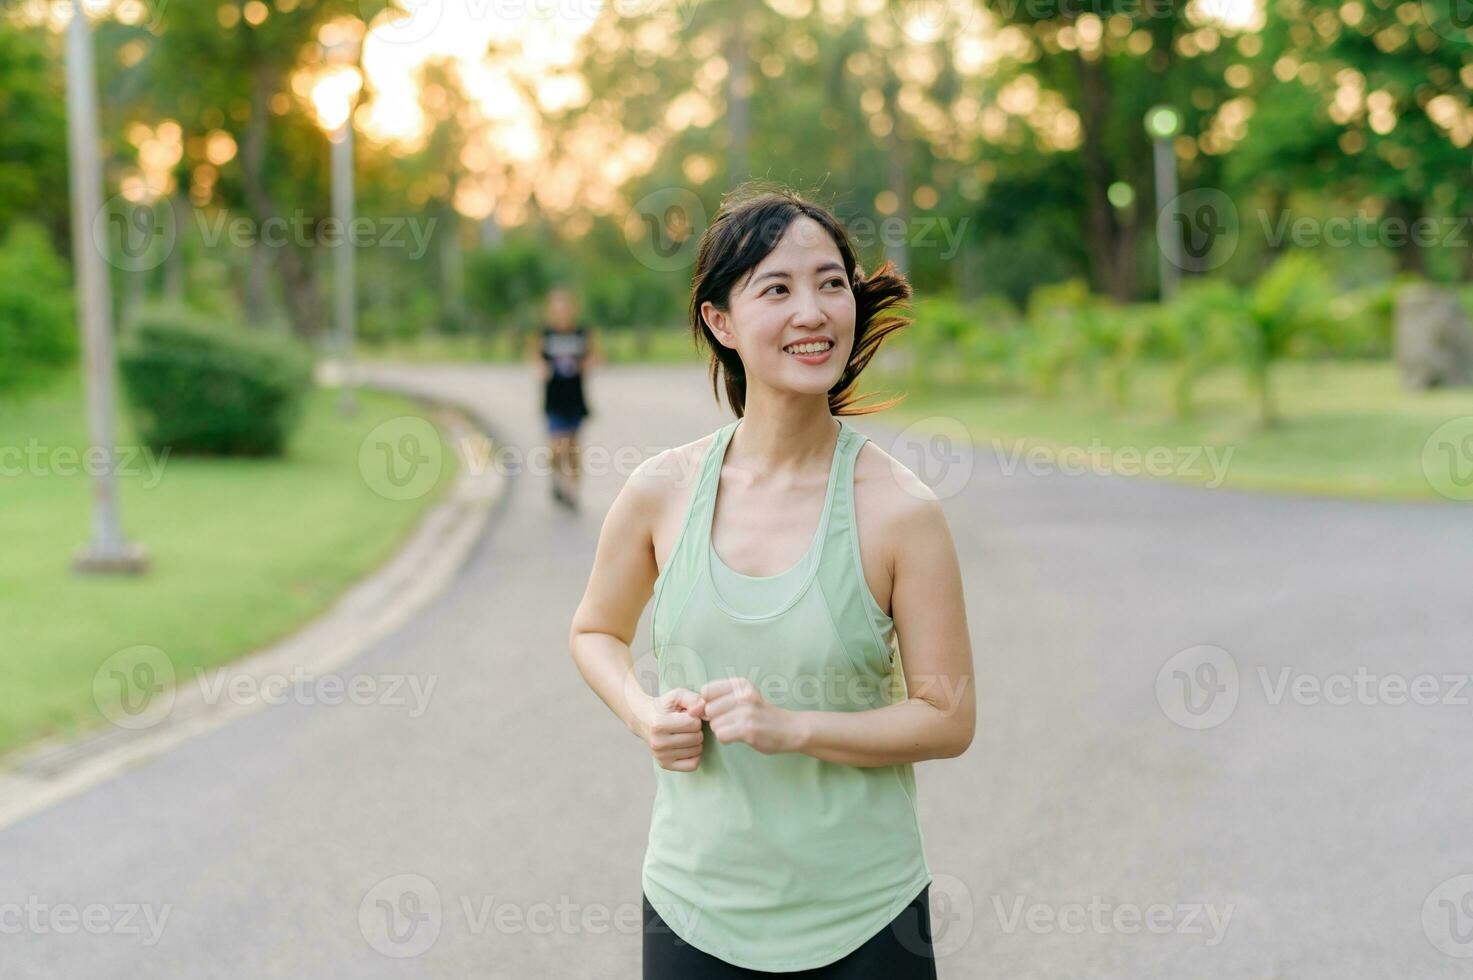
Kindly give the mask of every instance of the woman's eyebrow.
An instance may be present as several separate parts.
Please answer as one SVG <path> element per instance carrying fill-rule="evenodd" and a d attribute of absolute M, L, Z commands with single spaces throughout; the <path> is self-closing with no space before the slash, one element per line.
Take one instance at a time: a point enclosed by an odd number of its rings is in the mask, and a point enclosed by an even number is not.
<path fill-rule="evenodd" d="M 785 270 L 775 270 L 764 273 L 753 280 L 751 284 L 755 285 L 765 279 L 770 278 L 791 278 L 791 274 Z M 843 271 L 843 266 L 836 262 L 830 261 L 815 268 L 815 274 L 830 271 Z"/>

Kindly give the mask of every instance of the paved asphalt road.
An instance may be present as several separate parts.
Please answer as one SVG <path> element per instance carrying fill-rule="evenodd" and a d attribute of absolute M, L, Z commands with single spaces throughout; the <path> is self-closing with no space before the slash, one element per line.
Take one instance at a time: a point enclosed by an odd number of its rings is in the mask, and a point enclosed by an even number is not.
<path fill-rule="evenodd" d="M 1410 980 L 1472 976 L 1473 921 L 1473 785 L 1473 692 L 1448 676 L 1473 671 L 1473 509 L 1452 504 L 1394 505 L 1242 494 L 1132 478 L 1014 470 L 975 432 L 979 452 L 953 461 L 945 509 L 963 560 L 979 687 L 979 734 L 966 756 L 917 766 L 943 978 L 1380 978 Z M 0 978 L 121 978 L 636 978 L 639 877 L 654 783 L 647 754 L 582 683 L 564 645 L 605 510 L 628 470 L 607 466 L 587 484 L 584 512 L 571 516 L 549 501 L 545 477 L 519 474 L 461 578 L 425 614 L 362 656 L 344 674 L 435 683 L 426 705 L 290 703 L 255 713 L 0 831 Z M 641 456 L 697 437 L 723 422 L 701 371 L 676 367 L 609 370 L 594 380 L 585 443 Z M 508 445 L 532 447 L 541 435 L 535 382 L 519 370 L 466 367 L 379 372 L 474 402 Z M 883 417 L 856 424 L 888 449 L 897 432 Z M 1399 680 L 1432 704 L 1398 703 Z M 1373 680 L 1360 699 L 1356 669 Z"/>

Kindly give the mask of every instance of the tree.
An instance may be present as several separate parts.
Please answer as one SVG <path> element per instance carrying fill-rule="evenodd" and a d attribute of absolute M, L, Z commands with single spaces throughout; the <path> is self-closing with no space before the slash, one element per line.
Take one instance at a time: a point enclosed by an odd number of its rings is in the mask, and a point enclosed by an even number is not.
<path fill-rule="evenodd" d="M 10 227 L 22 214 L 44 222 L 57 248 L 65 248 L 70 239 L 66 152 L 65 105 L 63 85 L 57 71 L 61 56 L 55 36 L 38 29 L 25 29 L 0 18 L 0 118 L 5 121 L 0 127 L 0 234 Z"/>
<path fill-rule="evenodd" d="M 350 0 L 318 0 L 289 7 L 267 7 L 264 19 L 247 18 L 235 4 L 170 4 L 158 23 L 158 41 L 140 67 L 148 73 L 153 112 L 166 111 L 185 126 L 187 145 L 198 145 L 189 139 L 218 131 L 228 133 L 239 152 L 230 160 L 236 180 L 222 174 L 214 193 L 226 207 L 243 209 L 259 229 L 271 222 L 290 222 L 299 214 L 305 217 L 305 231 L 315 236 L 318 221 L 328 215 L 326 141 L 300 97 L 290 89 L 294 71 L 322 61 L 317 32 L 329 21 L 342 18 L 346 29 L 363 29 L 355 15 L 375 13 Z M 291 239 L 270 252 L 282 284 L 293 329 L 303 337 L 313 336 L 324 327 L 324 315 L 314 251 Z M 249 290 L 247 310 L 256 320 L 265 314 Z M 192 165 L 209 162 L 190 155 Z M 190 79 L 187 89 L 179 80 Z"/>
<path fill-rule="evenodd" d="M 1110 0 L 1084 8 L 1074 4 L 1030 4 L 1007 0 L 996 0 L 987 7 L 1004 25 L 996 44 L 1009 53 L 993 82 L 994 98 L 1004 111 L 1027 122 L 1046 151 L 1077 155 L 1084 197 L 1080 231 L 1086 247 L 1093 286 L 1124 302 L 1142 293 L 1140 247 L 1149 237 L 1163 201 L 1154 208 L 1116 208 L 1109 199 L 1112 185 L 1123 182 L 1142 199 L 1153 186 L 1151 146 L 1142 124 L 1147 110 L 1156 103 L 1171 103 L 1183 115 L 1183 135 L 1175 142 L 1183 173 L 1190 183 L 1218 184 L 1219 156 L 1229 144 L 1192 138 L 1193 133 L 1207 134 L 1234 97 L 1222 74 L 1232 39 L 1240 30 L 1186 4 L 1172 2 L 1146 3 Z"/>
<path fill-rule="evenodd" d="M 1261 54 L 1243 66 L 1253 72 L 1253 93 L 1264 109 L 1256 115 L 1231 172 L 1239 180 L 1253 174 L 1273 189 L 1281 210 L 1290 188 L 1305 188 L 1354 202 L 1366 202 L 1408 230 L 1437 218 L 1473 213 L 1473 173 L 1468 164 L 1469 145 L 1473 142 L 1473 114 L 1467 90 L 1473 86 L 1473 33 L 1453 21 L 1454 4 L 1392 0 L 1341 3 L 1330 0 L 1274 0 L 1269 4 Z M 1401 272 L 1428 273 L 1427 238 L 1409 235 L 1394 251 Z M 1473 250 L 1462 248 L 1467 273 L 1473 273 Z"/>

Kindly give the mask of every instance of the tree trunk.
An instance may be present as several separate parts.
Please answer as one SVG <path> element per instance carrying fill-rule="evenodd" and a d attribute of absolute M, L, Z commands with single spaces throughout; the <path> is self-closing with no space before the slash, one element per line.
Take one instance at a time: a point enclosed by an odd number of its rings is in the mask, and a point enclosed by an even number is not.
<path fill-rule="evenodd" d="M 885 244 L 885 256 L 899 268 L 901 276 L 910 276 L 910 149 L 909 131 L 904 123 L 904 113 L 899 110 L 900 83 L 888 69 L 885 73 L 885 109 L 891 118 L 890 139 L 885 147 L 885 161 L 888 171 L 888 186 L 896 199 L 896 218 L 900 218 L 901 233 L 899 242 L 890 233 L 880 237 Z"/>
<path fill-rule="evenodd" d="M 1087 59 L 1076 49 L 1074 57 L 1080 92 L 1079 112 L 1083 133 L 1081 157 L 1085 174 L 1087 201 L 1085 233 L 1092 274 L 1096 287 L 1104 290 L 1118 301 L 1127 302 L 1135 297 L 1135 269 L 1132 257 L 1124 254 L 1125 244 L 1121 239 L 1118 221 L 1107 195 L 1112 178 L 1104 144 L 1106 124 L 1110 113 L 1109 77 L 1101 61 Z"/>
<path fill-rule="evenodd" d="M 1424 278 L 1427 272 L 1425 250 L 1417 240 L 1416 224 L 1423 216 L 1424 210 L 1423 201 L 1398 196 L 1388 203 L 1386 214 L 1387 218 L 1401 223 L 1403 227 L 1397 230 L 1402 243 L 1395 247 L 1396 263 L 1399 272 L 1411 273 Z"/>
<path fill-rule="evenodd" d="M 269 125 L 269 101 L 276 88 L 276 78 L 268 66 L 256 66 L 253 73 L 250 114 L 243 136 L 240 156 L 242 180 L 248 210 L 259 231 L 278 212 L 267 186 L 264 169 Z M 321 331 L 324 324 L 321 298 L 318 292 L 315 265 L 299 246 L 289 243 L 273 249 L 275 264 L 283 284 L 287 310 L 295 333 L 301 337 L 310 339 Z M 260 324 L 265 316 L 264 306 L 253 303 L 254 323 Z M 264 247 L 257 241 L 255 248 Z"/>
<path fill-rule="evenodd" d="M 892 128 L 887 147 L 887 164 L 888 188 L 896 196 L 897 206 L 894 216 L 900 219 L 902 231 L 898 241 L 891 235 L 883 235 L 886 257 L 895 263 L 902 275 L 908 275 L 910 271 L 909 252 L 909 238 L 911 207 L 911 143 L 897 99 L 898 81 L 892 76 L 886 78 L 886 105 L 892 119 Z"/>
<path fill-rule="evenodd" d="M 1465 279 L 1473 280 L 1473 248 L 1470 248 L 1467 239 L 1470 226 L 1473 226 L 1473 208 L 1463 214 L 1465 223 L 1463 227 L 1458 233 L 1458 240 L 1462 242 L 1461 248 L 1464 261 Z"/>
<path fill-rule="evenodd" d="M 191 212 L 189 203 L 182 186 L 177 186 L 174 192 L 168 196 L 164 206 L 169 207 L 175 230 L 174 246 L 166 253 L 164 269 L 164 296 L 171 303 L 182 303 L 185 295 L 184 269 L 183 262 L 184 237 L 187 231 L 186 225 Z"/>
<path fill-rule="evenodd" d="M 734 0 L 731 11 L 731 26 L 726 45 L 726 57 L 729 68 L 727 82 L 727 102 L 729 186 L 735 186 L 748 177 L 750 172 L 749 149 L 749 124 L 751 85 L 751 67 L 745 21 L 746 0 Z"/>
<path fill-rule="evenodd" d="M 253 326 L 260 326 L 265 323 L 270 313 L 267 277 L 271 259 L 268 247 L 259 241 L 253 241 L 249 247 L 249 265 L 242 303 L 243 312 L 247 323 Z"/>
<path fill-rule="evenodd" d="M 464 256 L 461 245 L 458 215 L 451 206 L 442 209 L 438 230 L 440 239 L 441 295 L 441 322 L 453 324 L 457 332 L 465 329 Z"/>

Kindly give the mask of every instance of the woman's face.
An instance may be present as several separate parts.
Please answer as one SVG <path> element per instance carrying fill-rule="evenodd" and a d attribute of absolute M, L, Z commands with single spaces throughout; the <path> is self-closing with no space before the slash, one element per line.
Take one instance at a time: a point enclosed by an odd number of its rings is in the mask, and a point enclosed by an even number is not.
<path fill-rule="evenodd" d="M 750 385 L 755 381 L 779 389 L 812 394 L 827 393 L 841 377 L 854 344 L 855 300 L 838 247 L 823 226 L 807 216 L 799 216 L 787 228 L 774 249 L 743 278 L 733 285 L 725 314 L 707 301 L 702 310 L 716 337 L 739 352 Z M 792 353 L 792 345 L 828 341 L 828 350 L 816 354 Z"/>

